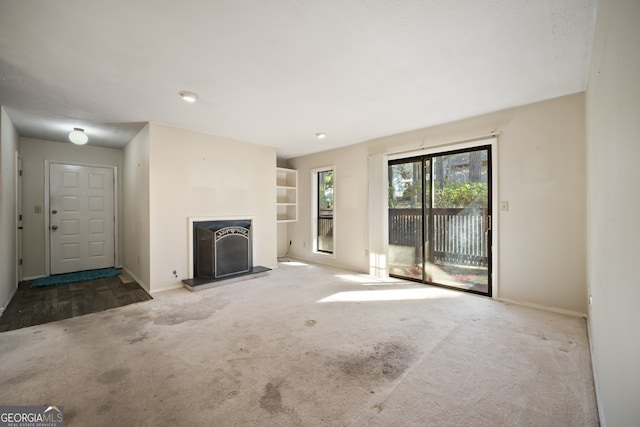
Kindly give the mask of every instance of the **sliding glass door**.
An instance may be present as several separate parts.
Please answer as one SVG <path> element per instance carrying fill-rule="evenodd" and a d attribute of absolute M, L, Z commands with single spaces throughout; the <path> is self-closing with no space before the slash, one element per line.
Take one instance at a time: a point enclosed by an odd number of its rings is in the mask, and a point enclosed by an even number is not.
<path fill-rule="evenodd" d="M 425 221 L 424 172 L 429 170 L 429 159 L 410 159 L 400 162 L 389 162 L 389 270 L 391 275 L 417 280 L 424 281 L 424 248 L 428 231 L 424 226 Z"/>
<path fill-rule="evenodd" d="M 393 161 L 389 161 L 389 270 L 391 275 L 412 280 L 465 290 L 491 296 L 491 251 L 491 166 L 490 145 L 475 148 Z"/>

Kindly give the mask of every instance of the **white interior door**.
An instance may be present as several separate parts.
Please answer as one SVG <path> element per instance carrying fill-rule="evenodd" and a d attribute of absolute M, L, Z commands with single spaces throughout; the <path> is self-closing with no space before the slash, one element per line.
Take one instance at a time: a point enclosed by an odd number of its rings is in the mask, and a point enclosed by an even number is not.
<path fill-rule="evenodd" d="M 56 274 L 112 267 L 115 265 L 115 223 L 114 200 L 114 172 L 112 168 L 57 164 L 51 164 L 49 174 L 49 193 L 50 199 L 49 208 L 50 258 L 51 274 Z"/>

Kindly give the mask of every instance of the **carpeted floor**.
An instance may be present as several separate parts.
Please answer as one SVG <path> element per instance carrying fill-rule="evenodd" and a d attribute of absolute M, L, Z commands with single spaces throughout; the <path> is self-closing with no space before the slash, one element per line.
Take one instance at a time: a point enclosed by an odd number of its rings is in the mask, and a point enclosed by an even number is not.
<path fill-rule="evenodd" d="M 0 346 L 3 368 L 0 372 L 0 403 L 18 405 L 37 404 L 64 405 L 67 426 L 158 425 L 286 426 L 597 426 L 598 422 L 585 320 L 498 302 L 483 297 L 399 281 L 382 282 L 348 271 L 292 262 L 282 264 L 266 276 L 198 292 L 178 290 L 155 294 L 152 301 L 0 334 Z"/>

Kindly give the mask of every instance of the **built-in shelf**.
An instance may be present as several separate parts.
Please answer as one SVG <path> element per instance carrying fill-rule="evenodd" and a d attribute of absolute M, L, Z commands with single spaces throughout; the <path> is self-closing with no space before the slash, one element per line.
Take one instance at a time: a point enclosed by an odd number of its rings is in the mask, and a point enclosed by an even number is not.
<path fill-rule="evenodd" d="M 298 212 L 297 205 L 298 192 L 297 191 L 298 175 L 296 170 L 284 168 L 276 168 L 277 202 L 277 222 L 293 222 L 297 221 L 297 216 Z"/>

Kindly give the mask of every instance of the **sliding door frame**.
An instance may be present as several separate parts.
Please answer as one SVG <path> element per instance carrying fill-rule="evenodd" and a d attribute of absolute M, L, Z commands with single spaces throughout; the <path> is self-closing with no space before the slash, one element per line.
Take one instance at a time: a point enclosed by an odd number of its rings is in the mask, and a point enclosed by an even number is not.
<path fill-rule="evenodd" d="M 425 191 L 426 185 L 430 184 L 433 178 L 433 157 L 455 154 L 487 148 L 489 181 L 488 186 L 488 208 L 490 216 L 488 226 L 487 236 L 489 243 L 487 248 L 489 259 L 487 266 L 489 286 L 487 293 L 470 290 L 465 292 L 474 293 L 492 298 L 497 299 L 499 294 L 498 267 L 499 218 L 498 211 L 498 150 L 497 137 L 493 137 L 469 141 L 461 143 L 441 146 L 394 154 L 390 153 L 387 158 L 387 167 L 392 164 L 396 164 L 400 161 L 414 161 L 422 158 L 423 207 L 425 202 Z M 430 215 L 423 215 L 423 226 L 422 235 L 423 249 L 422 254 L 423 262 L 432 258 L 433 244 L 426 248 L 426 232 L 431 237 L 434 225 Z M 423 161 L 429 157 L 429 178 L 427 181 Z M 466 290 L 456 287 L 452 287 L 437 283 L 432 283 L 434 285 L 462 291 Z M 422 283 L 431 283 L 426 281 L 425 272 L 423 268 L 422 277 Z M 387 225 L 386 233 L 387 239 L 390 233 Z M 431 199 L 428 205 L 431 209 Z M 402 278 L 408 280 L 412 279 Z"/>

